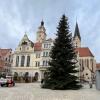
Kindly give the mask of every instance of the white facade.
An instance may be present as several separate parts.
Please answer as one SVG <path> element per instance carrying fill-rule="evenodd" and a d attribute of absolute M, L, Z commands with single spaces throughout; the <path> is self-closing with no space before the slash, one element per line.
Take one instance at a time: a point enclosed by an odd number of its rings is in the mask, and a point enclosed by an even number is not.
<path fill-rule="evenodd" d="M 39 73 L 40 73 L 38 69 L 40 69 L 34 65 L 34 61 L 33 61 L 35 57 L 34 46 L 33 42 L 29 40 L 26 34 L 25 34 L 23 38 L 16 49 L 13 54 L 13 58 L 12 69 L 12 73 L 14 76 L 14 73 L 18 73 L 19 76 L 23 76 L 27 71 L 29 74 L 29 76 L 34 76 L 37 71 L 39 75 Z M 39 78 L 40 80 L 40 75 Z"/>

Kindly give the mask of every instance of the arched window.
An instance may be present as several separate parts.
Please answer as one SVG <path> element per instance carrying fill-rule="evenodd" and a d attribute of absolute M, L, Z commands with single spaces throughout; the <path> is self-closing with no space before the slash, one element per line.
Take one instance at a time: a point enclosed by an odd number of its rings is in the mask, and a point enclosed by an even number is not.
<path fill-rule="evenodd" d="M 27 56 L 27 67 L 31 66 L 30 65 L 30 56 Z"/>
<path fill-rule="evenodd" d="M 28 77 L 29 76 L 29 72 L 25 72 L 24 77 Z"/>
<path fill-rule="evenodd" d="M 79 63 L 80 67 L 80 71 L 82 71 L 82 62 L 80 58 Z"/>
<path fill-rule="evenodd" d="M 37 73 L 36 71 L 35 76 L 38 76 L 38 72 Z"/>
<path fill-rule="evenodd" d="M 16 59 L 16 67 L 19 66 L 19 56 L 17 56 Z"/>
<path fill-rule="evenodd" d="M 87 59 L 85 59 L 85 67 L 87 67 Z"/>
<path fill-rule="evenodd" d="M 81 68 L 82 63 L 81 62 L 81 58 L 79 61 L 80 66 Z"/>
<path fill-rule="evenodd" d="M 24 79 L 26 83 L 29 82 L 29 72 L 25 72 L 24 77 Z"/>
<path fill-rule="evenodd" d="M 93 72 L 93 59 L 91 59 L 91 68 Z"/>
<path fill-rule="evenodd" d="M 25 58 L 25 56 L 21 56 L 21 66 L 24 66 Z"/>
<path fill-rule="evenodd" d="M 82 72 L 84 69 L 84 60 L 82 58 Z"/>

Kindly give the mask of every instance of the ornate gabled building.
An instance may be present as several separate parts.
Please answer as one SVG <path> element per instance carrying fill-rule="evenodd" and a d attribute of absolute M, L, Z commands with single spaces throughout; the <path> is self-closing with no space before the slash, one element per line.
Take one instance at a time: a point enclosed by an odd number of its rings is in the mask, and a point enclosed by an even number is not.
<path fill-rule="evenodd" d="M 44 22 L 42 21 L 41 20 L 41 24 L 38 29 L 36 36 L 36 43 L 34 43 L 31 41 L 29 39 L 26 33 L 20 42 L 18 46 L 14 52 L 13 55 L 12 72 L 13 75 L 17 73 L 20 76 L 24 76 L 26 72 L 27 74 L 28 72 L 29 76 L 33 77 L 37 76 L 38 81 L 40 81 L 44 76 L 47 68 L 49 67 L 48 62 L 50 59 L 50 58 L 49 54 L 51 49 L 53 45 L 54 40 L 50 39 L 46 39 L 46 30 L 44 26 Z M 78 24 L 77 22 L 76 25 L 73 39 L 73 43 L 76 49 L 75 50 L 77 54 L 78 63 L 79 67 L 79 76 L 81 80 L 90 81 L 92 81 L 95 75 L 95 69 L 96 65 L 94 57 L 89 48 L 85 47 L 81 47 L 81 38 L 79 29 Z"/>
<path fill-rule="evenodd" d="M 12 72 L 14 75 L 18 74 L 20 76 L 24 76 L 26 72 L 27 73 L 28 72 L 30 76 L 31 74 L 31 77 L 34 73 L 33 74 L 34 70 L 34 66 L 33 61 L 35 56 L 34 49 L 34 43 L 31 41 L 29 39 L 26 33 L 25 33 L 24 37 L 23 37 L 18 46 L 15 50 L 13 54 L 13 59 L 12 68 Z"/>
<path fill-rule="evenodd" d="M 34 43 L 31 41 L 29 39 L 26 33 L 25 33 L 24 37 L 23 37 L 15 51 L 14 50 L 13 57 L 12 70 L 12 74 L 15 75 L 23 76 L 27 73 L 28 73 L 30 77 L 34 77 L 37 76 L 37 79 L 40 80 L 41 80 L 42 77 L 43 79 L 44 73 L 45 72 L 47 67 L 49 66 L 48 64 L 49 58 L 50 60 L 49 53 L 51 49 L 51 45 L 52 47 L 53 43 L 52 39 L 46 39 L 46 31 L 44 26 L 44 22 L 42 20 L 41 25 L 38 29 L 37 34 L 36 43 Z"/>

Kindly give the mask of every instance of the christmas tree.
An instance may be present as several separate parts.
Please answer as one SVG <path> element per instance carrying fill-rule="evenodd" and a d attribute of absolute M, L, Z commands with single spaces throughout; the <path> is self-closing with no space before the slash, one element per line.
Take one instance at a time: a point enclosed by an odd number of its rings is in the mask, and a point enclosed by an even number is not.
<path fill-rule="evenodd" d="M 75 49 L 73 45 L 72 38 L 72 36 L 69 30 L 69 26 L 68 19 L 64 14 L 61 19 L 57 28 L 57 32 L 56 36 L 57 36 L 55 40 L 54 45 L 52 48 L 50 55 L 51 59 L 49 63 L 50 67 L 47 70 L 47 74 L 44 79 L 44 81 L 42 85 L 43 88 L 55 89 L 58 90 L 75 89 L 80 89 L 82 86 L 81 87 L 78 75 L 78 66 L 76 65 L 77 61 L 76 56 Z"/>

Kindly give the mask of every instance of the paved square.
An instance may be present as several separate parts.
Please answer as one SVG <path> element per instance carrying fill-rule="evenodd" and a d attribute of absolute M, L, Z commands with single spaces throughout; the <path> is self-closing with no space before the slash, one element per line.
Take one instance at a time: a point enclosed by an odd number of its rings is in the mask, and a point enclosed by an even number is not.
<path fill-rule="evenodd" d="M 40 84 L 38 83 L 26 83 L 28 84 L 22 83 L 17 83 L 15 87 L 0 87 L 0 100 L 100 100 L 100 91 L 96 90 L 95 87 L 91 89 L 90 89 L 88 85 L 86 85 L 83 89 L 79 90 L 56 90 L 42 89 L 40 88 Z"/>

